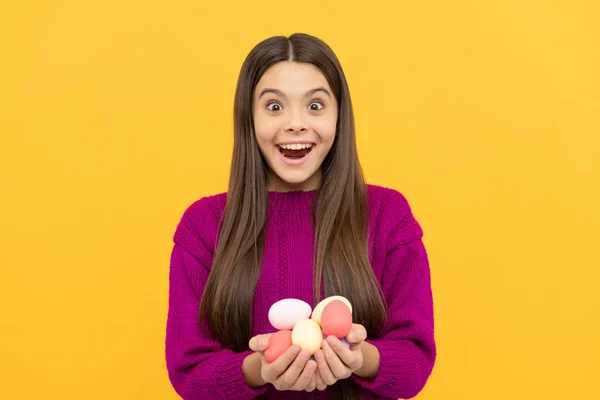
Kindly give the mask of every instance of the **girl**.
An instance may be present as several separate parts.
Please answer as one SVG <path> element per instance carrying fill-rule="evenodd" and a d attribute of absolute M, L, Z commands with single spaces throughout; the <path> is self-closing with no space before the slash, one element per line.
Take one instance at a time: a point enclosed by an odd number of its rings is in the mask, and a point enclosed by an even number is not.
<path fill-rule="evenodd" d="M 317 38 L 304 34 L 295 34 L 289 37 L 272 37 L 258 44 L 246 58 L 239 76 L 234 103 L 234 148 L 228 192 L 200 199 L 185 211 L 175 232 L 170 271 L 169 307 L 166 337 L 166 360 L 171 383 L 183 399 L 306 399 L 411 398 L 422 390 L 433 368 L 436 354 L 429 266 L 420 228 L 405 198 L 397 191 L 364 183 L 357 155 L 353 114 L 348 86 L 340 63 L 330 48 Z M 268 310 L 273 303 L 284 298 L 297 298 L 314 305 L 329 295 L 341 295 L 351 300 L 354 324 L 347 338 L 349 349 L 333 336 L 325 339 L 313 359 L 294 345 L 272 364 L 266 361 L 263 353 L 275 329 L 268 323 Z"/>

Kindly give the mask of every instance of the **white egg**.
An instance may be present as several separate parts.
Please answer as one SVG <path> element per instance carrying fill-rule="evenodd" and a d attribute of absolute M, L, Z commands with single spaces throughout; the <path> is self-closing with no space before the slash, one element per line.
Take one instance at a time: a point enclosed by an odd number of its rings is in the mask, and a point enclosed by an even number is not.
<path fill-rule="evenodd" d="M 323 338 L 321 329 L 318 323 L 311 319 L 305 318 L 298 321 L 297 322 L 292 331 L 292 343 L 300 345 L 303 350 L 308 350 L 312 356 L 321 346 Z"/>
<path fill-rule="evenodd" d="M 268 318 L 272 326 L 278 330 L 293 329 L 297 322 L 298 321 L 305 318 L 309 318 L 312 310 L 309 304 L 301 300 L 292 298 L 286 298 L 278 301 L 271 306 L 268 314 Z"/>
<path fill-rule="evenodd" d="M 352 307 L 350 302 L 345 297 L 339 296 L 331 296 L 326 298 L 319 303 L 315 308 L 312 314 L 311 318 L 319 324 L 321 324 L 321 316 L 324 309 L 328 303 L 334 300 L 339 300 L 343 302 L 350 308 L 350 312 L 352 313 Z"/>

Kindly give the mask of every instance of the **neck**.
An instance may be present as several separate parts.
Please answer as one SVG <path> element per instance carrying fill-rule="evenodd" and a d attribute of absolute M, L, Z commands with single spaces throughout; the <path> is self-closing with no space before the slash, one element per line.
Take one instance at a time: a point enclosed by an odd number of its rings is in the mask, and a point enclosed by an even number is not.
<path fill-rule="evenodd" d="M 271 170 L 268 171 L 267 184 L 267 190 L 271 192 L 283 192 L 306 191 L 316 190 L 320 187 L 321 179 L 321 171 L 320 169 L 310 177 L 306 180 L 302 182 L 294 183 L 288 182 L 284 180 Z"/>

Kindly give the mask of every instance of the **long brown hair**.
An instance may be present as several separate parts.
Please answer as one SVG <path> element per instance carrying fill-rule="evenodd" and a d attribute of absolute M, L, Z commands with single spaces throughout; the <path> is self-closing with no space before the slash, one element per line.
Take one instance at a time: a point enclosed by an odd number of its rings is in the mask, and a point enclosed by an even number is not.
<path fill-rule="evenodd" d="M 385 321 L 386 312 L 380 288 L 372 271 L 368 256 L 367 193 L 357 153 L 353 111 L 348 87 L 341 65 L 331 48 L 318 38 L 297 32 L 289 37 L 277 36 L 264 40 L 253 48 L 243 63 L 236 88 L 234 110 L 234 144 L 227 200 L 211 271 L 201 300 L 200 317 L 205 327 L 228 348 L 238 351 L 247 350 L 252 333 L 252 305 L 263 253 L 268 202 L 267 181 L 267 166 L 261 155 L 254 133 L 252 111 L 254 90 L 263 73 L 276 62 L 289 61 L 314 64 L 323 73 L 333 91 L 339 106 L 335 140 L 322 165 L 322 178 L 312 213 L 315 230 L 314 295 L 315 305 L 320 299 L 321 284 L 323 280 L 325 296 L 341 295 L 349 299 L 353 306 L 353 321 L 365 326 L 369 336 L 375 335 Z M 336 383 L 336 392 L 346 398 L 357 398 L 360 389 L 350 379 Z"/>

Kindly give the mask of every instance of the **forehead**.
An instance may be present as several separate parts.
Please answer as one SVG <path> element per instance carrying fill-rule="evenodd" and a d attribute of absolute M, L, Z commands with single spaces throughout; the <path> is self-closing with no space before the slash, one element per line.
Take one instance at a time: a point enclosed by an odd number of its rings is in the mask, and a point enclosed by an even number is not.
<path fill-rule="evenodd" d="M 321 86 L 331 90 L 325 77 L 318 67 L 311 64 L 291 62 L 286 61 L 275 64 L 265 71 L 258 83 L 255 89 L 255 94 L 265 88 L 273 88 L 278 89 L 291 96 L 297 95 L 301 96 L 308 90 Z"/>

